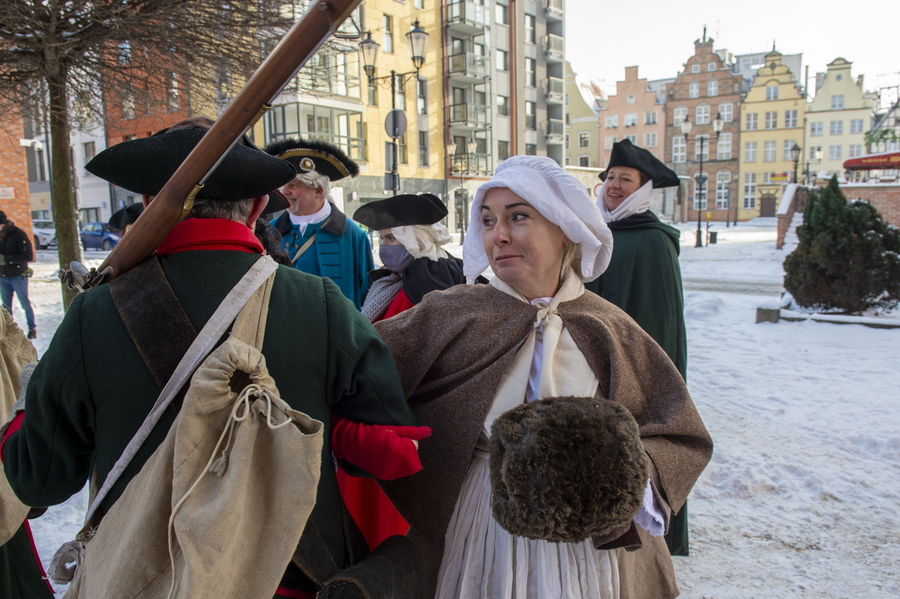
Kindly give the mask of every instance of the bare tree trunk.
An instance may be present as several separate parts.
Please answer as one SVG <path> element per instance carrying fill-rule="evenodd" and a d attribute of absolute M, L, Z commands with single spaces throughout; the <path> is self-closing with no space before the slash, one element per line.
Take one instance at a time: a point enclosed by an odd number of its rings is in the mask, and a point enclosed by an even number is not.
<path fill-rule="evenodd" d="M 49 115 L 51 142 L 52 170 L 51 178 L 53 209 L 56 229 L 60 269 L 68 269 L 71 261 L 82 261 L 82 255 L 72 181 L 72 165 L 70 147 L 70 135 L 65 70 L 61 68 L 61 74 L 47 78 L 49 97 Z M 67 309 L 77 294 L 62 286 L 63 308 Z"/>

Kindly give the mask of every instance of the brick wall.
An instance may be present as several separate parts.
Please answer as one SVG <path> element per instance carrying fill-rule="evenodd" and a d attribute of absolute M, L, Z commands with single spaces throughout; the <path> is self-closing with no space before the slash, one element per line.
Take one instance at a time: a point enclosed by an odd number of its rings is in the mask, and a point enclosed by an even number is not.
<path fill-rule="evenodd" d="M 17 117 L 15 112 L 4 111 L 1 113 L 8 116 L 0 117 L 0 209 L 20 228 L 32 235 L 31 205 L 28 181 L 25 149 L 19 145 L 19 139 L 25 137 L 21 119 Z"/>
<path fill-rule="evenodd" d="M 843 193 L 848 200 L 861 199 L 868 201 L 873 205 L 887 222 L 900 228 L 900 184 L 845 184 L 840 186 Z"/>

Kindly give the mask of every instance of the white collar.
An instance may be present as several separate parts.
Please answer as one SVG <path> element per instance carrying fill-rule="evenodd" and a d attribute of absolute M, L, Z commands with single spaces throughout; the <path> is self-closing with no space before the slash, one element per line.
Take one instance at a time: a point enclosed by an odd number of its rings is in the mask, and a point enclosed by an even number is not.
<path fill-rule="evenodd" d="M 629 196 L 611 212 L 605 202 L 606 191 L 611 179 L 607 179 L 602 186 L 597 203 L 600 209 L 604 219 L 608 223 L 624 219 L 631 215 L 645 212 L 649 209 L 653 194 L 653 182 L 650 180 Z"/>
<path fill-rule="evenodd" d="M 325 220 L 331 213 L 332 208 L 330 202 L 326 201 L 321 209 L 313 214 L 305 215 L 295 215 L 291 213 L 288 213 L 292 224 L 301 225 L 304 230 L 306 225 L 317 223 Z"/>

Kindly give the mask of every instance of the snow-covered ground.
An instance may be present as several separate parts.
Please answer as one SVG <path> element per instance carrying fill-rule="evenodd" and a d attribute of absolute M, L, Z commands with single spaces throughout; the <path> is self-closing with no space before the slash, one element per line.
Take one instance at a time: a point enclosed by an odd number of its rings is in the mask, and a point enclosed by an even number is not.
<path fill-rule="evenodd" d="M 888 599 L 900 596 L 900 331 L 813 322 L 754 323 L 756 307 L 779 296 L 785 251 L 774 250 L 775 222 L 759 221 L 725 229 L 719 224 L 717 245 L 694 249 L 693 226 L 682 225 L 682 260 L 689 341 L 689 387 L 716 444 L 714 458 L 695 488 L 690 499 L 691 557 L 675 559 L 683 599 L 763 599 L 794 597 Z M 32 523 L 45 564 L 60 543 L 71 539 L 79 528 L 86 501 L 83 493 Z M 43 352 L 61 318 L 58 285 L 34 281 L 31 288 L 38 315 L 38 351 Z M 54 254 L 43 253 L 36 269 L 39 278 L 55 271 Z"/>

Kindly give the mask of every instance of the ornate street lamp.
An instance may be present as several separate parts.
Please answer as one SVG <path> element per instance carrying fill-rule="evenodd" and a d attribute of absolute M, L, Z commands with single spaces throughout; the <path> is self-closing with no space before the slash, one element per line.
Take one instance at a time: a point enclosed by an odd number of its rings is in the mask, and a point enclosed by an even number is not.
<path fill-rule="evenodd" d="M 795 142 L 790 151 L 792 159 L 794 164 L 793 175 L 793 183 L 798 183 L 798 168 L 799 160 L 801 153 L 801 148 Z"/>
<path fill-rule="evenodd" d="M 702 232 L 702 207 L 705 196 L 706 184 L 708 179 L 703 173 L 703 165 L 704 145 L 706 141 L 706 136 L 700 135 L 694 138 L 700 140 L 700 157 L 699 161 L 700 165 L 699 171 L 695 179 L 697 183 L 697 221 L 696 242 L 695 247 L 703 247 Z M 687 146 L 688 138 L 692 128 L 692 124 L 687 116 L 681 124 L 682 132 L 685 139 L 685 146 Z M 713 128 L 718 138 L 724 126 L 724 121 L 719 113 L 713 121 Z"/>

